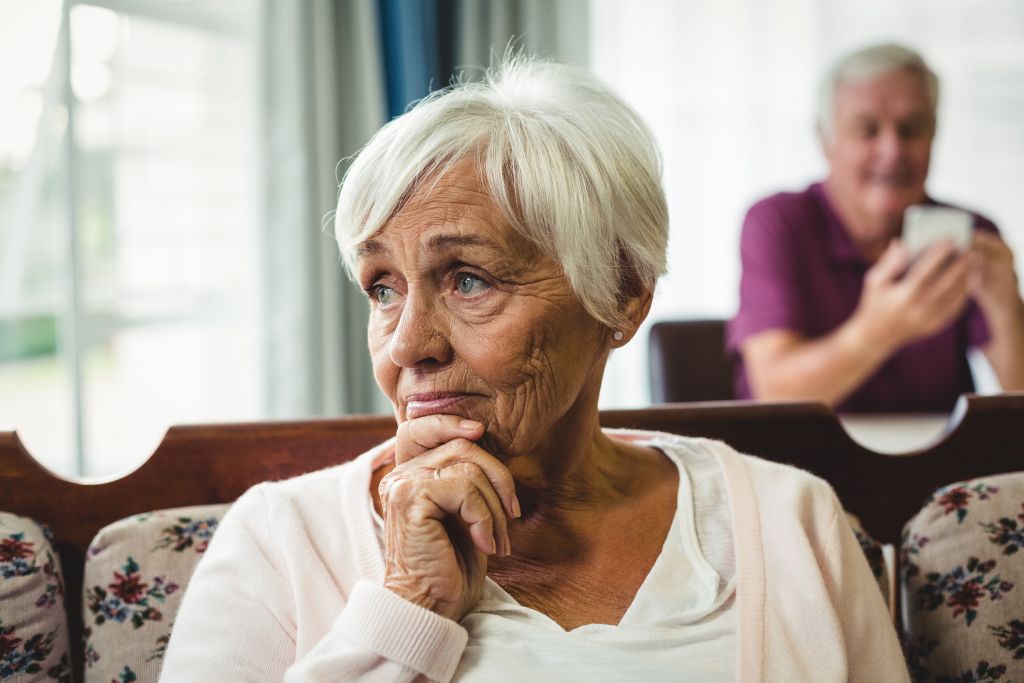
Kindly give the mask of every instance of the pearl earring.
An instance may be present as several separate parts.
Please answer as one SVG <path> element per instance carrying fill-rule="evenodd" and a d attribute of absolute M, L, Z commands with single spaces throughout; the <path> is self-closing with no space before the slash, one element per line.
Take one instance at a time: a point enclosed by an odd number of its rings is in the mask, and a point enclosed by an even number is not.
<path fill-rule="evenodd" d="M 615 341 L 620 341 L 622 340 L 624 336 L 622 331 L 615 330 L 617 331 L 614 331 L 612 336 Z"/>

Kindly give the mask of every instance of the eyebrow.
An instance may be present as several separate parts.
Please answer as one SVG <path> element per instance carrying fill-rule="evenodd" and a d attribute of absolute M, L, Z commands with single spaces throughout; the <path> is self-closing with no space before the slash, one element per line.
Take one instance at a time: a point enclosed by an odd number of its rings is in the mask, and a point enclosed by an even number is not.
<path fill-rule="evenodd" d="M 427 242 L 427 246 L 431 251 L 439 252 L 452 247 L 477 246 L 488 247 L 500 251 L 499 247 L 492 239 L 479 235 L 465 235 L 441 234 L 431 237 Z M 369 239 L 360 244 L 356 250 L 356 256 L 360 257 L 390 253 L 389 249 L 381 243 L 373 239 Z"/>
<path fill-rule="evenodd" d="M 486 237 L 479 235 L 450 235 L 442 234 L 431 237 L 426 244 L 431 251 L 441 251 L 447 248 L 465 246 L 480 246 L 492 248 L 497 250 L 498 246 L 494 241 Z"/>

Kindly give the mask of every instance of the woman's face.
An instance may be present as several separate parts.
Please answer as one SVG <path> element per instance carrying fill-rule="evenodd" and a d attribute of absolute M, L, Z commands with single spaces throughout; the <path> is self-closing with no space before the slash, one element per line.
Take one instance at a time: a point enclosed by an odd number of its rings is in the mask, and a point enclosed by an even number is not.
<path fill-rule="evenodd" d="M 559 265 L 541 253 L 506 222 L 483 188 L 474 164 L 463 160 L 438 182 L 428 181 L 379 232 L 360 246 L 357 271 L 360 284 L 370 297 L 369 344 L 376 380 L 393 404 L 399 422 L 436 413 L 453 414 L 481 422 L 487 431 L 487 444 L 501 458 L 531 452 L 552 437 L 560 421 L 569 424 L 581 414 L 596 413 L 600 381 L 608 352 L 611 331 L 588 314 L 575 296 Z"/>

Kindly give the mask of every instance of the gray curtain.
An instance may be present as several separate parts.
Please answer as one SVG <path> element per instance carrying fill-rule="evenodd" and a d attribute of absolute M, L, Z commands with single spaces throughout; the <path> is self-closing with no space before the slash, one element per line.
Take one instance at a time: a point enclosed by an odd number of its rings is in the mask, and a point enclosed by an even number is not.
<path fill-rule="evenodd" d="M 499 57 L 510 39 L 530 53 L 587 67 L 589 59 L 589 0 L 453 0 L 451 4 L 454 15 L 456 51 L 456 67 L 488 66 L 492 52 Z"/>
<path fill-rule="evenodd" d="M 261 229 L 265 243 L 264 293 L 266 391 L 269 417 L 282 418 L 389 412 L 391 407 L 374 383 L 366 345 L 367 306 L 364 295 L 346 278 L 333 240 L 331 221 L 338 185 L 350 158 L 386 120 L 383 55 L 377 0 L 302 0 L 294 2 L 263 0 L 264 112 L 263 164 L 265 181 Z M 587 63 L 587 0 L 439 0 L 439 39 L 449 41 L 456 68 L 489 65 L 492 52 L 500 55 L 511 38 L 529 51 L 583 65 Z"/>
<path fill-rule="evenodd" d="M 367 355 L 365 337 L 367 307 L 363 295 L 346 279 L 332 235 L 331 217 L 344 164 L 338 162 L 354 153 L 384 122 L 384 97 L 376 20 L 376 3 L 372 0 L 278 2 L 264 0 L 265 76 L 265 168 L 264 217 L 266 288 L 264 295 L 266 394 L 270 417 L 287 418 L 353 413 L 385 412 L 390 408 L 375 385 Z"/>

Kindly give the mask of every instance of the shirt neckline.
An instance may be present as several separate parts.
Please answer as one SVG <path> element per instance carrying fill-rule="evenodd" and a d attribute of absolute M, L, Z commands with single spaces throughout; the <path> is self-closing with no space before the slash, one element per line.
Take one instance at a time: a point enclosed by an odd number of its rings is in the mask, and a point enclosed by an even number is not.
<path fill-rule="evenodd" d="M 640 437 L 629 430 L 605 430 L 606 434 L 631 441 L 635 445 L 655 448 L 676 465 L 679 475 L 676 512 L 661 551 L 617 624 L 588 623 L 567 630 L 543 612 L 524 606 L 489 577 L 485 578 L 484 594 L 479 603 L 467 616 L 477 613 L 510 612 L 517 613 L 557 631 L 572 634 L 598 633 L 621 628 L 651 627 L 664 620 L 663 616 L 653 614 L 647 594 L 656 589 L 654 584 L 671 572 L 680 578 L 685 568 L 691 572 L 692 579 L 699 587 L 699 594 L 692 608 L 673 613 L 672 620 L 693 621 L 715 611 L 735 591 L 735 580 L 731 580 L 719 591 L 720 576 L 701 553 L 694 515 L 692 483 L 684 463 L 675 450 L 678 445 L 663 437 Z M 686 568 L 679 566 L 678 555 L 684 556 L 688 564 Z"/>
<path fill-rule="evenodd" d="M 824 182 L 816 182 L 809 187 L 809 191 L 817 200 L 823 214 L 826 240 L 830 259 L 837 263 L 858 266 L 865 269 L 870 268 L 872 264 L 855 245 L 852 240 L 837 212 Z M 927 205 L 942 205 L 925 192 L 924 198 L 921 203 Z"/>
<path fill-rule="evenodd" d="M 661 551 L 631 602 L 617 624 L 586 623 L 568 631 L 543 612 L 522 605 L 490 577 L 485 577 L 484 591 L 480 601 L 466 616 L 476 613 L 511 611 L 527 616 L 563 633 L 582 634 L 626 627 L 644 627 L 654 625 L 643 620 L 646 612 L 642 607 L 644 594 L 650 591 L 658 575 L 668 571 L 679 573 L 681 569 L 678 565 L 665 566 L 674 560 L 666 556 L 666 547 L 670 547 L 670 542 L 676 542 L 701 586 L 701 593 L 697 601 L 697 608 L 681 612 L 675 616 L 687 620 L 699 618 L 716 610 L 735 590 L 735 576 L 730 580 L 722 590 L 718 590 L 720 576 L 701 552 L 694 514 L 692 482 L 684 462 L 676 450 L 680 445 L 670 436 L 625 429 L 604 429 L 607 435 L 631 442 L 635 445 L 655 448 L 675 464 L 679 473 L 679 482 L 676 500 L 676 512 Z M 384 567 L 383 548 L 383 520 L 374 508 L 372 498 L 367 494 L 369 531 L 376 540 L 374 558 L 365 558 L 382 580 Z M 363 456 L 364 476 L 358 478 L 363 491 L 368 491 L 369 482 L 373 475 L 375 459 L 394 441 L 391 439 Z"/>
<path fill-rule="evenodd" d="M 870 266 L 865 256 L 853 243 L 835 209 L 824 183 L 819 182 L 811 185 L 809 189 L 811 193 L 817 200 L 822 212 L 824 219 L 823 223 L 829 258 L 834 262 L 866 268 Z"/>

